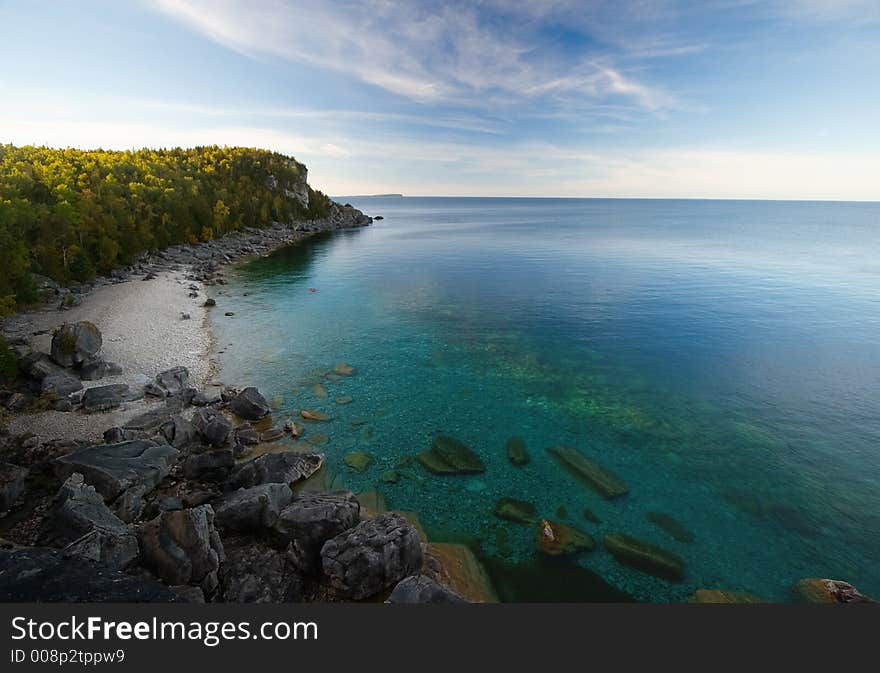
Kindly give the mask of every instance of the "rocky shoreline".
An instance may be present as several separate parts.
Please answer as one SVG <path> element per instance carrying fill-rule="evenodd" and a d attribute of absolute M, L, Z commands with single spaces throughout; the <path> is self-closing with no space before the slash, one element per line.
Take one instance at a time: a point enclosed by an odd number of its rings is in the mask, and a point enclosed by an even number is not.
<path fill-rule="evenodd" d="M 329 218 L 241 231 L 218 240 L 144 254 L 132 265 L 84 287 L 61 288 L 45 281 L 46 309 L 5 320 L 1 329 L 19 358 L 21 374 L 16 385 L 0 392 L 0 402 L 8 416 L 0 440 L 0 601 L 296 602 L 314 600 L 387 600 L 391 602 L 489 600 L 493 597 L 477 561 L 465 547 L 429 546 L 418 528 L 400 513 L 380 511 L 375 498 L 322 490 L 323 453 L 273 450 L 273 441 L 304 432 L 300 421 L 272 418 L 270 406 L 258 390 L 214 383 L 211 367 L 195 376 L 183 365 L 168 367 L 149 378 L 131 379 L 129 366 L 105 359 L 105 337 L 93 321 L 65 321 L 80 309 L 88 316 L 89 300 L 108 286 L 144 282 L 180 294 L 203 311 L 201 317 L 182 310 L 175 320 L 196 324 L 217 302 L 205 295 L 205 287 L 224 284 L 223 270 L 230 265 L 323 232 L 369 225 L 373 220 L 353 207 L 332 204 Z M 102 435 L 98 443 L 74 432 L 79 421 Z M 28 430 L 61 419 L 47 438 Z M 199 349 L 200 360 L 208 359 L 210 348 Z M 55 320 L 55 329 L 33 329 Z M 171 336 L 164 350 L 175 352 Z"/>

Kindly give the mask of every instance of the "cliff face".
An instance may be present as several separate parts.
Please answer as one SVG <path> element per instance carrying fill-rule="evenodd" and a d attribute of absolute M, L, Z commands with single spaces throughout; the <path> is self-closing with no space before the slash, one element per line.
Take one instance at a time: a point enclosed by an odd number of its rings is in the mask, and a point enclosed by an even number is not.
<path fill-rule="evenodd" d="M 307 181 L 308 171 L 306 166 L 290 158 L 288 165 L 297 176 L 296 180 L 289 180 L 280 185 L 278 179 L 274 174 L 270 173 L 266 179 L 266 186 L 271 190 L 276 190 L 281 189 L 287 198 L 293 200 L 304 210 L 308 210 L 309 206 L 309 186 Z"/>

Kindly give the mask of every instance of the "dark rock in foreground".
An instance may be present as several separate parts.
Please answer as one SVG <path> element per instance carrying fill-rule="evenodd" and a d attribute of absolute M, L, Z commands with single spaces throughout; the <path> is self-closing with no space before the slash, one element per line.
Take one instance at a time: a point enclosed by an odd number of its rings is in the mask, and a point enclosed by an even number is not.
<path fill-rule="evenodd" d="M 232 603 L 282 603 L 301 602 L 309 598 L 308 585 L 287 553 L 249 537 L 237 540 L 225 545 L 226 561 L 222 566 L 221 588 L 223 600 Z"/>
<path fill-rule="evenodd" d="M 208 450 L 188 456 L 183 467 L 184 476 L 188 479 L 204 481 L 223 481 L 227 478 L 235 463 L 233 452 L 232 448 L 218 448 Z"/>
<path fill-rule="evenodd" d="M 0 550 L 0 602 L 19 602 L 23 603 L 48 602 L 78 603 L 85 602 L 182 602 L 181 598 L 173 590 L 154 580 L 131 576 L 88 559 L 65 555 L 57 550 L 39 547 L 28 547 L 10 550 Z"/>
<path fill-rule="evenodd" d="M 21 467 L 10 463 L 0 462 L 0 513 L 4 512 L 11 508 L 14 503 L 24 490 L 25 486 L 25 481 L 29 472 L 27 468 Z"/>
<path fill-rule="evenodd" d="M 398 582 L 387 601 L 389 603 L 417 604 L 424 603 L 434 604 L 441 603 L 459 604 L 468 602 L 448 588 L 438 583 L 426 575 L 412 575 Z"/>
<path fill-rule="evenodd" d="M 95 446 L 79 450 L 57 459 L 55 470 L 59 478 L 65 479 L 74 472 L 78 472 L 84 476 L 86 482 L 94 486 L 107 502 L 114 500 L 124 491 L 135 486 L 152 489 L 167 475 L 178 454 L 177 450 L 167 445 L 158 445 L 152 442 L 143 440 L 134 440 L 116 444 Z"/>
<path fill-rule="evenodd" d="M 218 411 L 212 408 L 204 408 L 197 411 L 193 417 L 192 422 L 195 427 L 207 443 L 215 447 L 219 447 L 225 444 L 232 430 L 232 423 Z"/>
<path fill-rule="evenodd" d="M 109 384 L 111 385 L 99 386 L 86 389 L 81 400 L 83 411 L 87 413 L 91 413 L 111 410 L 120 407 L 122 403 L 129 399 L 129 386 L 126 384 Z"/>
<path fill-rule="evenodd" d="M 675 554 L 651 544 L 624 534 L 614 533 L 605 536 L 604 541 L 605 546 L 618 562 L 649 574 L 675 582 L 682 581 L 685 573 L 683 560 Z"/>
<path fill-rule="evenodd" d="M 217 525 L 224 529 L 245 532 L 254 532 L 274 526 L 278 520 L 282 510 L 293 500 L 293 494 L 288 485 L 280 483 L 268 483 L 245 489 L 240 489 L 224 496 L 213 504 Z"/>
<path fill-rule="evenodd" d="M 319 567 L 322 546 L 330 539 L 352 528 L 359 523 L 360 513 L 360 504 L 353 493 L 347 491 L 326 493 L 303 493 L 296 496 L 288 506 L 284 508 L 274 525 L 274 537 L 289 548 L 290 555 L 305 572 L 315 572 Z"/>
<path fill-rule="evenodd" d="M 553 455 L 571 472 L 582 480 L 591 488 L 604 498 L 609 499 L 620 497 L 628 493 L 628 487 L 619 477 L 609 470 L 603 467 L 597 462 L 584 456 L 575 448 L 561 445 L 549 448 L 548 451 Z"/>
<path fill-rule="evenodd" d="M 214 512 L 209 504 L 190 509 L 167 511 L 141 526 L 137 534 L 144 565 L 154 571 L 162 580 L 171 585 L 189 584 L 200 587 L 209 598 L 218 586 L 218 569 L 224 557 L 224 549 L 214 526 Z"/>
<path fill-rule="evenodd" d="M 393 586 L 402 579 L 420 570 L 423 562 L 421 543 L 417 530 L 399 514 L 391 512 L 366 520 L 354 528 L 331 539 L 323 547 L 321 554 L 323 571 L 333 589 L 339 596 L 356 600 L 369 597 Z"/>
<path fill-rule="evenodd" d="M 428 470 L 437 474 L 477 474 L 485 471 L 485 466 L 482 460 L 470 447 L 450 436 L 440 435 L 433 442 L 431 448 L 418 454 L 418 459 Z"/>

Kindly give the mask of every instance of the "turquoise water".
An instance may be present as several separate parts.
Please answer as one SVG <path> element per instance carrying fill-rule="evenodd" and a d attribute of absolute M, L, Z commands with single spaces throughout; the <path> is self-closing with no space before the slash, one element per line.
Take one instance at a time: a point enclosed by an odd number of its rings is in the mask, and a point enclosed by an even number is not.
<path fill-rule="evenodd" d="M 697 587 L 747 591 L 778 602 L 792 599 L 791 586 L 802 577 L 829 576 L 850 581 L 869 594 L 880 592 L 880 204 L 781 202 L 415 198 L 350 199 L 367 213 L 386 217 L 367 229 L 326 236 L 247 264 L 231 275 L 214 315 L 226 382 L 256 385 L 279 405 L 279 421 L 303 407 L 326 412 L 333 421 L 308 425 L 307 434 L 328 434 L 324 450 L 334 487 L 381 492 L 393 508 L 416 512 L 432 540 L 466 541 L 485 560 L 506 600 L 683 600 Z M 535 550 L 535 528 L 496 519 L 492 509 L 500 496 L 532 501 L 540 515 L 577 526 L 600 540 L 597 550 L 562 559 L 542 559 Z M 378 477 L 424 449 L 438 433 L 453 435 L 480 453 L 487 472 L 473 476 L 434 476 L 418 465 L 405 467 L 399 483 L 383 484 Z M 601 545 L 602 535 L 617 531 L 634 535 L 678 554 L 686 562 L 686 579 L 676 584 L 619 565 Z M 624 478 L 631 492 L 620 500 L 604 501 L 565 471 L 545 449 L 560 443 L 575 446 Z M 649 510 L 670 514 L 693 534 L 693 542 L 678 542 L 645 518 Z M 328 397 L 318 397 L 311 383 L 341 360 L 356 367 L 357 375 L 324 382 Z M 507 461 L 504 442 L 513 435 L 526 440 L 532 463 L 516 468 Z M 376 462 L 362 474 L 345 466 L 341 458 L 352 450 L 369 450 Z M 602 522 L 590 523 L 581 514 L 589 507 Z M 335 404 L 337 396 L 352 396 L 351 404 Z"/>

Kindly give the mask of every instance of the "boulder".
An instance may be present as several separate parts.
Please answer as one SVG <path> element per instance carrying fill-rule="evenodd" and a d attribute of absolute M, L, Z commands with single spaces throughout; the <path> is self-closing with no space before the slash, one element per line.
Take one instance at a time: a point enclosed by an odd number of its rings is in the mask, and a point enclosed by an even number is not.
<path fill-rule="evenodd" d="M 537 535 L 537 549 L 543 553 L 550 555 L 564 555 L 576 553 L 582 551 L 591 551 L 596 548 L 596 543 L 592 536 L 571 526 L 546 519 L 542 519 L 539 524 Z"/>
<path fill-rule="evenodd" d="M 627 535 L 618 533 L 614 533 L 605 536 L 604 541 L 605 546 L 618 562 L 654 576 L 677 582 L 684 578 L 684 562 L 675 554 L 649 543 Z"/>
<path fill-rule="evenodd" d="M 176 448 L 181 448 L 196 443 L 199 439 L 199 433 L 196 427 L 189 421 L 177 414 L 161 426 L 161 431 L 167 442 Z"/>
<path fill-rule="evenodd" d="M 156 580 L 129 575 L 86 558 L 71 556 L 58 550 L 41 547 L 26 547 L 9 550 L 0 550 L 0 602 L 33 603 L 40 602 L 87 603 L 182 602 L 177 594 Z"/>
<path fill-rule="evenodd" d="M 37 381 L 41 381 L 48 376 L 55 374 L 65 373 L 65 369 L 53 361 L 50 356 L 44 353 L 34 352 L 20 359 L 19 364 L 20 371 L 24 372 L 31 378 Z"/>
<path fill-rule="evenodd" d="M 156 377 L 154 381 L 146 385 L 146 393 L 158 397 L 166 397 L 178 394 L 190 386 L 188 368 L 181 366 L 177 366 L 159 373 Z"/>
<path fill-rule="evenodd" d="M 221 570 L 221 588 L 223 600 L 228 603 L 282 603 L 301 602 L 311 597 L 306 594 L 308 584 L 285 552 L 271 547 L 260 541 L 248 537 L 240 541 L 234 540 L 232 545 L 225 545 L 226 560 Z"/>
<path fill-rule="evenodd" d="M 50 546 L 63 547 L 67 553 L 101 562 L 110 568 L 123 569 L 132 563 L 138 556 L 138 545 L 136 537 L 120 519 L 107 507 L 102 496 L 91 486 L 85 483 L 82 474 L 74 473 L 62 485 L 43 521 L 39 537 L 40 542 Z"/>
<path fill-rule="evenodd" d="M 111 410 L 120 407 L 129 397 L 129 386 L 126 384 L 111 384 L 109 385 L 99 386 L 86 389 L 82 397 L 81 402 L 83 411 L 87 413 L 91 413 Z"/>
<path fill-rule="evenodd" d="M 79 369 L 79 375 L 82 380 L 99 380 L 107 376 L 114 376 L 122 373 L 122 368 L 117 364 L 105 361 L 99 357 L 95 357 L 84 362 Z"/>
<path fill-rule="evenodd" d="M 323 466 L 324 458 L 323 454 L 310 452 L 267 453 L 241 464 L 229 480 L 233 485 L 246 488 L 265 483 L 278 483 L 291 484 L 310 477 Z"/>
<path fill-rule="evenodd" d="M 506 451 L 508 459 L 514 466 L 521 466 L 530 462 L 530 458 L 528 454 L 524 440 L 519 437 L 510 437 L 506 443 Z"/>
<path fill-rule="evenodd" d="M 437 474 L 473 474 L 485 472 L 485 465 L 478 455 L 469 447 L 453 437 L 441 435 L 434 439 L 431 448 L 418 454 L 418 460 L 430 471 Z"/>
<path fill-rule="evenodd" d="M 400 581 L 395 587 L 386 602 L 394 604 L 412 604 L 427 603 L 431 604 L 444 603 L 458 604 L 467 602 L 460 596 L 450 589 L 438 583 L 426 575 L 412 575 Z"/>
<path fill-rule="evenodd" d="M 65 479 L 76 471 L 83 475 L 87 483 L 92 484 L 107 502 L 111 502 L 127 489 L 138 486 L 150 489 L 156 486 L 169 472 L 179 452 L 169 445 L 161 445 L 145 440 L 133 440 L 115 444 L 94 446 L 78 450 L 57 459 L 55 463 L 55 471 L 59 478 Z"/>
<path fill-rule="evenodd" d="M 184 462 L 183 470 L 184 476 L 188 479 L 203 481 L 225 481 L 235 464 L 233 448 L 217 448 L 189 455 Z"/>
<path fill-rule="evenodd" d="M 607 499 L 617 498 L 627 494 L 629 488 L 618 476 L 595 461 L 586 457 L 573 447 L 558 445 L 547 450 L 555 457 L 572 473 L 583 481 L 598 494 Z"/>
<path fill-rule="evenodd" d="M 79 379 L 64 371 L 58 373 L 49 375 L 42 379 L 41 386 L 41 390 L 43 394 L 51 394 L 58 398 L 63 398 L 68 396 L 83 389 L 83 385 Z"/>
<path fill-rule="evenodd" d="M 360 505 L 353 493 L 347 491 L 324 493 L 300 493 L 282 511 L 274 524 L 273 533 L 275 540 L 288 548 L 292 558 L 303 571 L 309 573 L 317 571 L 320 565 L 321 549 L 328 540 L 356 526 L 360 518 Z"/>
<path fill-rule="evenodd" d="M 830 579 L 811 578 L 800 580 L 795 587 L 796 593 L 801 600 L 810 603 L 823 603 L 827 604 L 840 603 L 872 603 L 877 602 L 864 595 L 852 585 L 844 581 Z"/>
<path fill-rule="evenodd" d="M 269 404 L 260 392 L 254 387 L 247 387 L 231 400 L 230 405 L 231 410 L 239 417 L 246 420 L 258 420 L 264 417 L 270 412 L 271 408 Z"/>
<path fill-rule="evenodd" d="M 212 446 L 217 447 L 224 445 L 227 441 L 232 430 L 232 425 L 230 421 L 218 411 L 212 408 L 202 408 L 195 413 L 192 421 L 194 426 L 205 441 Z"/>
<path fill-rule="evenodd" d="M 218 403 L 222 400 L 220 396 L 216 391 L 209 392 L 205 391 L 199 391 L 192 397 L 191 404 L 202 407 Z"/>
<path fill-rule="evenodd" d="M 321 551 L 322 568 L 332 590 L 342 597 L 356 600 L 369 597 L 391 587 L 404 578 L 421 570 L 423 557 L 420 539 L 417 531 L 400 514 L 389 512 L 367 520 L 327 541 Z"/>
<path fill-rule="evenodd" d="M 505 497 L 498 500 L 493 513 L 500 518 L 518 523 L 526 524 L 530 524 L 534 522 L 538 512 L 532 503 L 512 498 Z"/>
<path fill-rule="evenodd" d="M 51 343 L 51 357 L 55 362 L 63 367 L 72 367 L 77 366 L 99 354 L 102 346 L 102 338 L 101 333 L 93 323 L 86 321 L 81 321 L 74 324 L 66 323 L 55 331 Z"/>
<path fill-rule="evenodd" d="M 138 532 L 138 539 L 143 564 L 154 572 L 167 584 L 199 586 L 209 598 L 218 587 L 218 570 L 224 557 L 223 547 L 214 525 L 214 513 L 211 505 L 202 505 L 195 508 L 163 512 L 154 519 L 142 525 Z"/>
<path fill-rule="evenodd" d="M 269 528 L 275 525 L 283 509 L 288 506 L 293 498 L 293 494 L 288 485 L 279 483 L 266 483 L 246 489 L 242 488 L 227 494 L 213 503 L 216 524 L 222 529 L 245 532 L 253 532 Z"/>
<path fill-rule="evenodd" d="M 4 462 L 0 462 L 0 513 L 4 512 L 10 509 L 18 498 L 23 493 L 25 486 L 25 481 L 29 472 L 27 468 Z"/>

